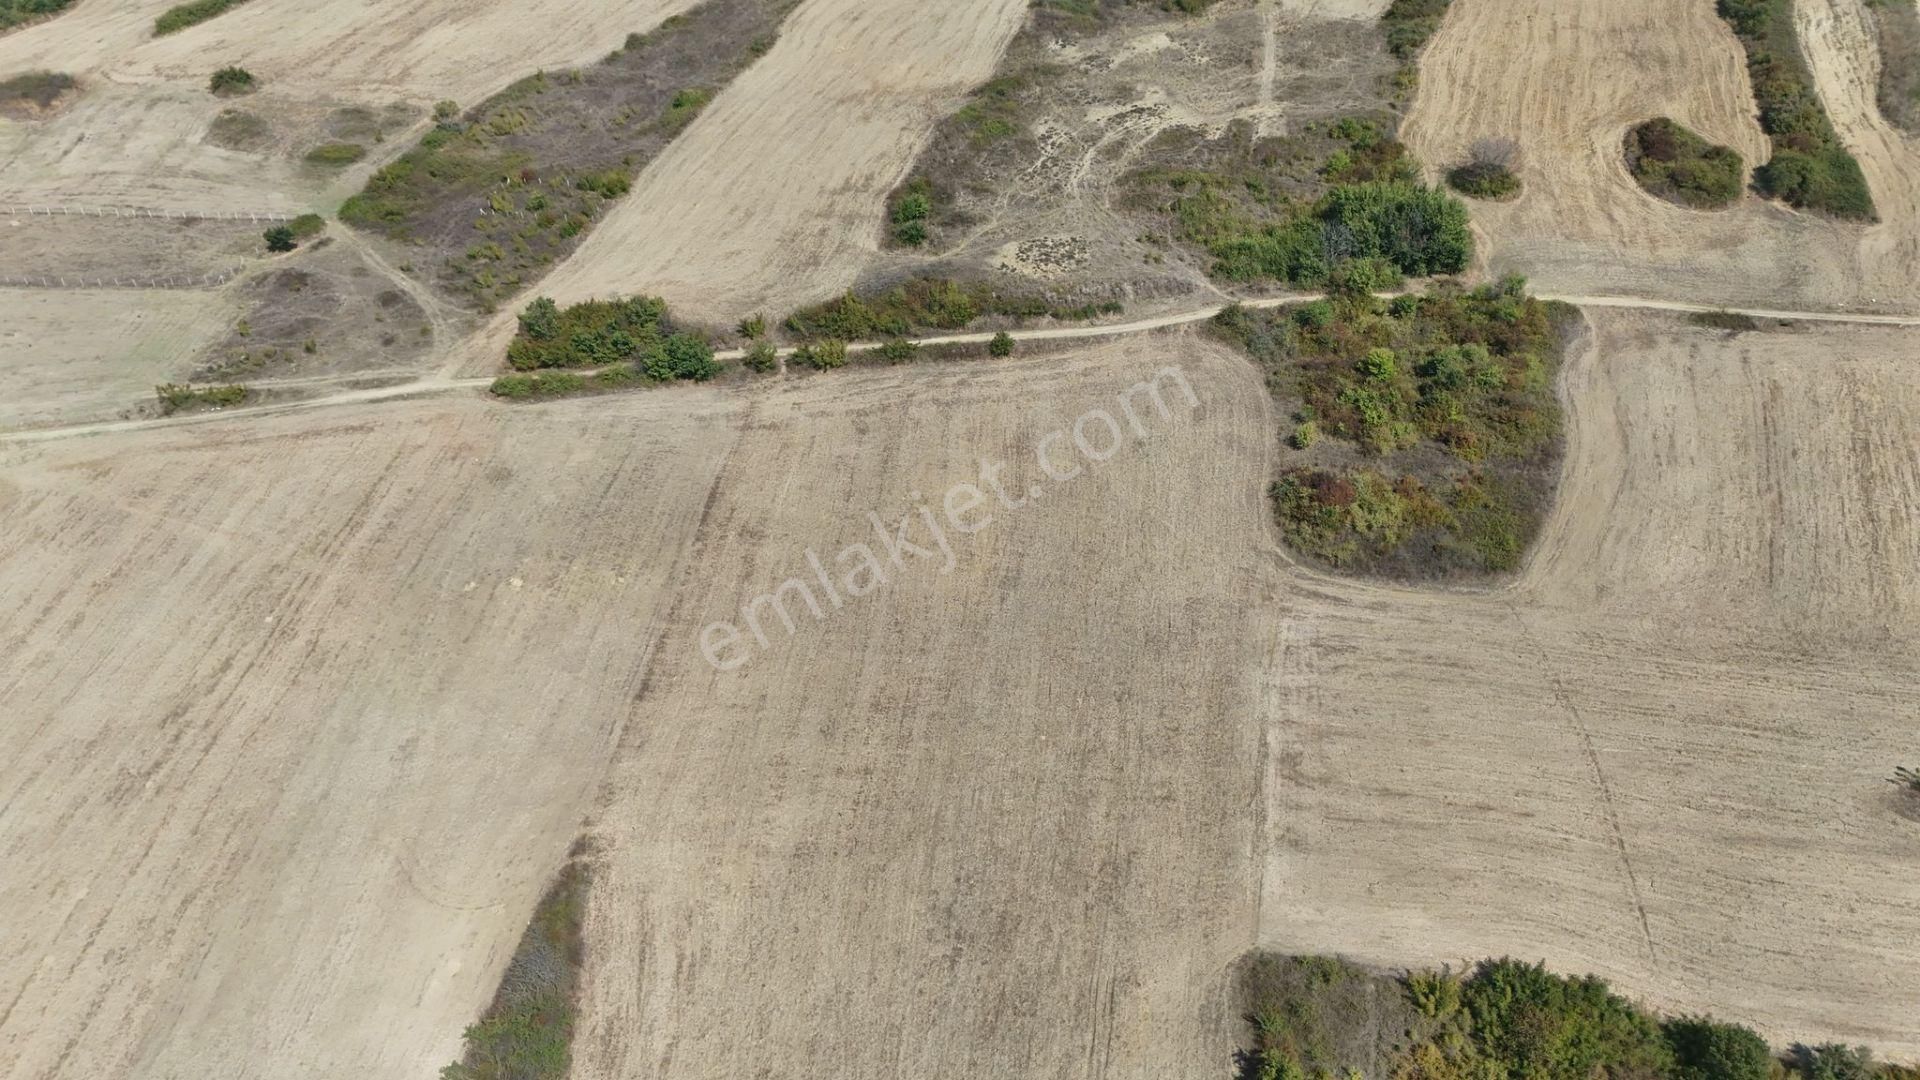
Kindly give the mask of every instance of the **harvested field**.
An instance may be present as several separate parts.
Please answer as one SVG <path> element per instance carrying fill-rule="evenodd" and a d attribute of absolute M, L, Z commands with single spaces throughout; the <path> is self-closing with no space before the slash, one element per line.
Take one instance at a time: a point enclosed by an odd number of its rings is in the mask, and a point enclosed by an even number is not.
<path fill-rule="evenodd" d="M 1920 832 L 1893 812 L 1886 777 L 1910 749 L 1920 688 L 1920 531 L 1910 509 L 1920 500 L 1920 451 L 1909 436 L 1920 410 L 1912 333 L 1848 328 L 1729 336 L 1638 313 L 1595 314 L 1596 346 L 1568 375 L 1574 425 L 1568 484 L 1527 575 L 1515 589 L 1485 596 L 1423 594 L 1292 576 L 1277 604 L 1286 615 L 1268 686 L 1268 861 L 1260 938 L 1269 946 L 1340 951 L 1377 963 L 1435 963 L 1504 952 L 1601 975 L 1652 1004 L 1750 1023 L 1774 1040 L 1866 1042 L 1896 1059 L 1920 1056 L 1910 1005 L 1920 997 Z"/>
<path fill-rule="evenodd" d="M 200 278 L 246 268 L 266 255 L 260 222 L 210 220 L 175 220 L 140 217 L 114 218 L 21 215 L 0 217 L 0 278 L 152 278 L 159 277 Z"/>
<path fill-rule="evenodd" d="M 731 84 L 638 178 L 631 193 L 540 288 L 562 302 L 631 293 L 661 294 L 685 318 L 723 324 L 759 309 L 777 315 L 844 290 L 876 251 L 885 195 L 901 178 L 934 123 L 989 72 L 1027 10 L 1022 0 L 930 5 L 904 0 L 809 0 L 791 16 L 772 50 Z"/>
<path fill-rule="evenodd" d="M 581 1080 L 637 1076 L 1140 1076 L 1222 1072 L 1237 1034 L 1226 970 L 1253 930 L 1257 734 L 1253 714 L 1264 574 L 1261 481 L 1271 429 L 1255 370 L 1222 346 L 1188 334 L 1121 341 L 1066 357 L 813 379 L 760 403 L 723 471 L 700 538 L 699 564 L 665 629 L 658 664 L 596 815 L 603 862 L 589 916 L 587 994 L 574 1062 Z M 772 645 L 734 673 L 717 674 L 698 652 L 702 627 L 806 568 L 809 547 L 831 566 L 845 543 L 876 543 L 867 509 L 896 521 L 914 491 L 936 507 L 950 484 L 978 479 L 983 459 L 1006 462 L 1005 489 L 1047 485 L 1043 498 L 958 541 L 954 571 L 910 565 L 883 588 L 786 637 L 775 620 Z M 1169 385 L 1170 418 L 1131 436 L 1105 466 L 1058 485 L 1033 466 L 1035 443 L 1116 395 L 1168 362 L 1183 365 L 1200 404 L 1196 411 Z M 1062 470 L 1075 458 L 1070 444 L 1053 449 Z"/>
<path fill-rule="evenodd" d="M 516 410 L 468 399 L 367 406 L 0 450 L 0 495 L 15 542 L 0 557 L 0 712 L 9 718 L 10 753 L 0 767 L 0 897 L 10 928 L 0 949 L 0 1075 L 35 1078 L 428 1076 L 458 1056 L 461 1031 L 486 1006 L 538 896 L 564 858 L 645 671 L 659 616 L 725 448 L 734 400 L 681 393 Z"/>
<path fill-rule="evenodd" d="M 1526 273 L 1542 291 L 1582 295 L 1625 295 L 1768 307 L 1920 310 L 1920 179 L 1920 149 L 1893 136 L 1874 109 L 1875 52 L 1857 0 L 1813 0 L 1796 6 L 1808 58 L 1834 124 L 1867 173 L 1883 223 L 1865 228 L 1802 215 L 1754 198 L 1712 215 L 1663 203 L 1637 188 L 1619 152 L 1626 130 L 1657 115 L 1671 117 L 1716 143 L 1734 148 L 1750 163 L 1768 159 L 1769 143 L 1758 126 L 1741 47 L 1708 2 L 1676 6 L 1659 0 L 1457 0 L 1423 59 L 1420 90 L 1402 135 L 1429 166 L 1458 160 L 1477 137 L 1508 136 L 1522 144 L 1524 193 L 1511 203 L 1477 205 L 1474 214 L 1488 270 Z M 1633 57 L 1633 78 L 1619 78 L 1621 57 Z"/>
<path fill-rule="evenodd" d="M 108 417 L 151 400 L 155 384 L 177 380 L 192 368 L 197 353 L 221 335 L 236 313 L 217 291 L 177 290 L 0 288 L 0 310 L 8 314 L 0 329 L 0 374 L 9 390 L 0 400 L 0 430 Z"/>

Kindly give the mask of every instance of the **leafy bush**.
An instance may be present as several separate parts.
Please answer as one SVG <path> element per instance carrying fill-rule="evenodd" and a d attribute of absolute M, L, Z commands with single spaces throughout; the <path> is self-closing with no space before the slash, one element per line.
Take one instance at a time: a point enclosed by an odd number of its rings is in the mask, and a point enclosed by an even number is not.
<path fill-rule="evenodd" d="M 240 405 L 246 401 L 250 395 L 249 388 L 241 385 L 195 387 L 188 384 L 163 384 L 156 386 L 155 391 L 163 413 L 169 415 L 185 409 L 200 408 L 222 408 Z"/>
<path fill-rule="evenodd" d="M 37 19 L 61 12 L 71 5 L 72 0 L 0 0 L 0 31 L 4 31 Z"/>
<path fill-rule="evenodd" d="M 1656 118 L 1631 129 L 1625 142 L 1628 167 L 1641 186 L 1655 196 L 1695 209 L 1714 209 L 1724 207 L 1738 200 L 1743 189 L 1745 166 L 1737 152 L 1728 147 L 1714 145 L 1685 127 L 1667 118 Z"/>
<path fill-rule="evenodd" d="M 843 367 L 847 362 L 847 352 L 845 343 L 836 339 L 825 339 L 795 348 L 790 358 L 792 363 L 817 370 L 828 370 Z"/>
<path fill-rule="evenodd" d="M 987 281 L 962 282 L 939 278 L 915 278 L 883 292 L 862 295 L 853 293 L 794 313 L 784 321 L 788 330 L 801 338 L 835 338 L 843 341 L 874 340 L 911 336 L 917 329 L 958 330 L 979 317 L 992 315 L 1021 319 L 1048 317 L 1060 319 L 1085 319 L 1122 310 L 1116 301 L 1065 309 L 1043 295 L 1004 293 Z"/>
<path fill-rule="evenodd" d="M 1742 1026 L 1717 1022 L 1705 1017 L 1682 1017 L 1664 1022 L 1662 1030 L 1671 1050 L 1674 1064 L 1671 1074 L 1672 1080 L 1769 1080 L 1774 1062 L 1769 1047 L 1755 1032 Z"/>
<path fill-rule="evenodd" d="M 265 230 L 263 237 L 268 251 L 276 253 L 290 252 L 298 246 L 295 232 L 289 225 L 276 225 Z"/>
<path fill-rule="evenodd" d="M 900 243 L 909 246 L 920 246 L 929 239 L 929 222 L 934 206 L 934 194 L 931 182 L 923 177 L 916 177 L 901 187 L 893 196 L 890 217 L 893 238 Z"/>
<path fill-rule="evenodd" d="M 155 35 L 170 34 L 213 18 L 240 4 L 246 0 L 190 0 L 167 10 L 155 20 Z"/>
<path fill-rule="evenodd" d="M 367 151 L 363 145 L 352 143 L 337 142 L 324 144 L 315 147 L 306 154 L 304 160 L 310 164 L 334 167 L 339 167 L 354 163 L 365 157 Z"/>
<path fill-rule="evenodd" d="M 877 351 L 880 358 L 891 364 L 903 363 L 912 360 L 919 350 L 919 346 L 902 338 L 893 338 L 884 343 Z"/>
<path fill-rule="evenodd" d="M 320 214 L 308 213 L 297 216 L 286 225 L 294 239 L 301 240 L 307 239 L 317 235 L 324 230 L 325 220 Z"/>
<path fill-rule="evenodd" d="M 1754 173 L 1755 184 L 1762 192 L 1795 206 L 1850 220 L 1877 221 L 1872 196 L 1860 167 L 1839 138 L 1803 62 L 1792 15 L 1791 0 L 1718 0 L 1718 12 L 1732 25 L 1745 50 L 1762 128 L 1772 138 L 1774 157 Z"/>
<path fill-rule="evenodd" d="M 46 71 L 33 71 L 0 80 L 0 111 L 11 105 L 29 105 L 37 109 L 49 109 L 62 95 L 78 86 L 77 81 L 71 75 Z"/>
<path fill-rule="evenodd" d="M 742 363 L 753 372 L 763 374 L 772 372 L 777 369 L 778 363 L 777 351 L 773 344 L 763 339 L 758 339 L 746 352 Z"/>
<path fill-rule="evenodd" d="M 1806 1080 L 1875 1080 L 1876 1070 L 1868 1047 L 1852 1047 L 1830 1043 L 1817 1046 L 1798 1044 L 1791 1048 L 1788 1058 L 1791 1068 Z"/>
<path fill-rule="evenodd" d="M 1660 1075 L 1670 1068 L 1674 1057 L 1653 1017 L 1611 992 L 1604 981 L 1594 976 L 1570 978 L 1548 973 L 1543 965 L 1505 959 L 1480 962 L 1462 985 L 1463 1009 L 1472 1020 L 1474 1041 L 1487 1057 L 1507 1064 L 1510 1074 L 1548 1080 L 1590 1080 L 1600 1068 L 1629 1075 Z"/>
<path fill-rule="evenodd" d="M 235 66 L 227 66 L 215 71 L 209 79 L 209 92 L 219 96 L 230 96 L 252 92 L 257 86 L 255 77 L 245 69 Z"/>
<path fill-rule="evenodd" d="M 1381 18 L 1389 49 L 1395 56 L 1403 60 L 1412 60 L 1437 31 L 1451 0 L 1393 0 Z"/>
<path fill-rule="evenodd" d="M 1009 357 L 1014 353 L 1016 346 L 1015 340 L 1005 330 L 995 334 L 989 343 L 989 353 L 992 357 L 999 358 Z"/>
<path fill-rule="evenodd" d="M 547 371 L 528 374 L 514 374 L 499 376 L 488 388 L 493 395 L 514 400 L 561 396 L 578 392 L 586 387 L 586 382 L 581 376 L 570 372 Z"/>
<path fill-rule="evenodd" d="M 1520 180 L 1512 170 L 1518 157 L 1518 145 L 1514 140 L 1506 138 L 1477 139 L 1471 150 L 1469 160 L 1448 172 L 1447 179 L 1450 186 L 1468 196 L 1484 199 L 1505 199 L 1517 193 L 1521 186 Z"/>

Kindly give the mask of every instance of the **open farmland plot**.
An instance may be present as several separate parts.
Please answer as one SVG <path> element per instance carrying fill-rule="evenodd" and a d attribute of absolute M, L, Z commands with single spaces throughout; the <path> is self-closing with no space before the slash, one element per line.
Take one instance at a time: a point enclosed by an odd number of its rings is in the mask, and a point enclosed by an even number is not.
<path fill-rule="evenodd" d="M 1664 115 L 1741 154 L 1749 168 L 1767 160 L 1770 144 L 1759 128 L 1741 46 L 1708 0 L 1677 5 L 1663 0 L 1456 0 L 1424 57 L 1419 91 L 1403 136 L 1431 169 L 1458 163 L 1476 138 L 1511 137 L 1521 145 L 1524 192 L 1511 203 L 1475 205 L 1475 224 L 1486 240 L 1485 262 L 1494 270 L 1524 272 L 1546 293 L 1641 296 L 1771 307 L 1920 309 L 1920 200 L 1914 197 L 1920 150 L 1895 136 L 1873 108 L 1876 74 L 1874 42 L 1855 0 L 1816 0 L 1796 5 L 1811 66 L 1836 127 L 1865 169 L 1883 220 L 1876 226 L 1848 225 L 1750 198 L 1730 210 L 1708 213 L 1663 203 L 1637 188 L 1620 150 L 1628 128 Z M 1624 76 L 1621 60 L 1631 57 L 1631 77 Z"/>
<path fill-rule="evenodd" d="M 1260 937 L 1268 944 L 1402 964 L 1511 952 L 1568 970 L 1594 970 L 1654 1004 L 1749 1022 L 1775 1040 L 1870 1042 L 1894 1058 L 1920 1055 L 1912 1005 L 1920 998 L 1920 831 L 1894 813 L 1890 769 L 1911 752 L 1920 680 L 1920 532 L 1911 509 L 1920 496 L 1920 384 L 1911 332 L 1847 329 L 1725 338 L 1663 317 L 1598 314 L 1595 348 L 1568 374 L 1574 425 L 1567 489 L 1530 570 L 1514 589 L 1486 596 L 1422 594 L 1300 577 L 1290 581 L 1278 605 L 1288 618 L 1269 684 L 1268 868 Z"/>
<path fill-rule="evenodd" d="M 0 1075 L 11 1077 L 425 1077 L 456 1056 L 460 1032 L 485 1006 L 533 905 L 573 838 L 647 664 L 656 622 L 726 444 L 731 404 L 712 396 L 679 395 L 513 411 L 475 401 L 397 404 L 0 450 L 0 500 L 12 540 L 0 557 L 0 696 L 10 750 L 0 768 L 0 902 L 9 928 L 0 947 Z"/>
<path fill-rule="evenodd" d="M 910 370 L 912 393 L 894 371 L 809 381 L 762 404 L 723 473 L 700 540 L 701 570 L 678 600 L 651 686 L 621 748 L 598 821 L 606 863 L 589 912 L 588 994 L 575 1067 L 578 1078 L 718 1076 L 1120 1076 L 1219 1072 L 1234 1030 L 1224 973 L 1251 934 L 1257 733 L 1250 721 L 1262 628 L 1261 480 L 1270 431 L 1256 373 L 1226 348 L 1190 334 L 1125 341 L 1065 358 Z M 895 524 L 915 491 L 936 511 L 949 484 L 979 480 L 983 459 L 1007 463 L 1001 482 L 1016 498 L 1043 484 L 1043 497 L 958 540 L 952 573 L 911 561 L 889 584 L 816 622 L 803 610 L 791 641 L 772 615 L 772 646 L 733 673 L 717 674 L 698 652 L 704 624 L 740 618 L 740 604 L 807 569 L 810 546 L 830 567 L 845 544 L 877 543 L 868 508 Z M 1138 398 L 1149 428 L 1100 467 L 1057 485 L 1032 463 L 1035 444 L 1094 408 L 1122 415 L 1114 395 L 1168 363 L 1182 364 L 1200 407 L 1168 385 L 1169 420 Z M 1050 448 L 1060 470 L 1078 459 L 1069 440 Z M 1087 429 L 1096 448 L 1108 442 L 1098 421 Z"/>
<path fill-rule="evenodd" d="M 929 5 L 911 0 L 810 0 L 793 13 L 772 51 L 733 82 L 639 178 L 625 199 L 541 288 L 563 302 L 634 292 L 662 295 L 685 318 L 728 322 L 759 309 L 775 315 L 843 291 L 875 251 L 885 195 L 900 178 L 933 125 L 972 86 L 985 79 L 1026 11 L 1022 0 Z"/>

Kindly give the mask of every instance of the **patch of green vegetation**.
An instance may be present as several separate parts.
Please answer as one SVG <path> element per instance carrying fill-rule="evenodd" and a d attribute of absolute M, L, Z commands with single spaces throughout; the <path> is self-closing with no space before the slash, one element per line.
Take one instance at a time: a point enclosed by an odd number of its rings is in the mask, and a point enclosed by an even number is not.
<path fill-rule="evenodd" d="M 1521 181 L 1513 171 L 1513 166 L 1518 157 L 1518 145 L 1510 138 L 1477 139 L 1471 150 L 1469 160 L 1447 172 L 1447 183 L 1455 190 L 1474 198 L 1493 200 L 1508 199 L 1521 190 Z"/>
<path fill-rule="evenodd" d="M 518 371 L 555 368 L 578 368 L 630 364 L 634 374 L 656 382 L 679 380 L 705 381 L 719 373 L 720 367 L 708 342 L 697 334 L 677 331 L 669 323 L 666 303 L 658 298 L 638 297 L 617 301 L 588 301 L 562 309 L 544 296 L 531 302 L 519 316 L 519 330 L 507 349 L 508 364 Z"/>
<path fill-rule="evenodd" d="M 325 227 L 325 220 L 320 214 L 308 213 L 297 216 L 286 224 L 293 239 L 300 240 L 308 239 L 321 233 Z"/>
<path fill-rule="evenodd" d="M 956 114 L 954 120 L 964 128 L 976 143 L 988 143 L 1028 134 L 1028 122 L 1023 110 L 1021 93 L 1034 75 L 1022 72 L 997 77 L 977 88 Z"/>
<path fill-rule="evenodd" d="M 232 96 L 254 92 L 257 87 L 257 81 L 250 72 L 237 66 L 228 66 L 216 70 L 209 78 L 209 91 L 216 96 Z"/>
<path fill-rule="evenodd" d="M 357 162 L 366 156 L 366 148 L 360 144 L 336 142 L 319 145 L 313 148 L 304 156 L 304 160 L 310 164 L 332 167 L 341 167 Z"/>
<path fill-rule="evenodd" d="M 1746 51 L 1750 76 L 1759 108 L 1760 123 L 1773 142 L 1773 158 L 1754 172 L 1755 185 L 1763 192 L 1790 205 L 1849 220 L 1877 221 L 1872 195 L 1858 163 L 1844 147 L 1818 95 L 1802 55 L 1794 23 L 1791 0 L 1718 0 L 1718 12 L 1730 23 Z"/>
<path fill-rule="evenodd" d="M 1894 775 L 1890 781 L 1909 793 L 1920 796 L 1920 769 L 1901 766 L 1894 769 Z"/>
<path fill-rule="evenodd" d="M 848 361 L 848 353 L 845 342 L 838 339 L 826 338 L 796 347 L 790 355 L 790 363 L 795 366 L 820 371 L 836 369 L 845 366 Z"/>
<path fill-rule="evenodd" d="M 915 278 L 884 292 L 862 295 L 853 293 L 791 314 L 784 323 L 788 331 L 801 338 L 865 341 L 907 337 L 919 330 L 959 330 L 980 317 L 994 316 L 1022 319 L 1049 317 L 1067 321 L 1079 321 L 1121 311 L 1121 305 L 1114 300 L 1068 307 L 1044 294 L 1009 293 L 986 281 L 961 282 L 942 278 Z"/>
<path fill-rule="evenodd" d="M 565 396 L 577 393 L 585 388 L 588 380 L 578 374 L 562 371 L 544 371 L 527 374 L 515 374 L 503 375 L 495 379 L 489 388 L 489 392 L 496 396 L 513 400 L 521 400 Z"/>
<path fill-rule="evenodd" d="M 373 174 L 364 189 L 341 206 L 342 222 L 432 249 L 420 259 L 431 266 L 435 284 L 488 310 L 519 292 L 575 247 L 605 213 L 609 202 L 627 195 L 637 172 L 691 121 L 758 54 L 749 46 L 774 34 L 797 0 L 709 0 L 644 34 L 631 35 L 623 48 L 587 68 L 528 76 L 463 115 L 451 102 L 435 109 L 436 124 L 415 147 Z"/>
<path fill-rule="evenodd" d="M 917 247 L 926 243 L 929 238 L 929 219 L 933 214 L 935 202 L 935 190 L 931 180 L 923 176 L 912 177 L 892 194 L 889 201 L 889 217 L 892 239 L 905 246 Z"/>
<path fill-rule="evenodd" d="M 155 392 L 163 414 L 170 415 L 185 410 L 232 407 L 242 404 L 250 397 L 250 389 L 241 385 L 208 386 L 198 387 L 187 384 L 169 384 L 156 385 Z"/>
<path fill-rule="evenodd" d="M 1335 958 L 1254 953 L 1240 962 L 1238 993 L 1253 1036 L 1238 1058 L 1242 1080 L 1303 1080 L 1344 1076 L 1386 1077 L 1407 1080 L 1911 1080 L 1919 1070 L 1875 1063 L 1866 1048 L 1795 1045 L 1779 1060 L 1752 1029 L 1699 1016 L 1664 1018 L 1617 994 L 1598 976 L 1566 977 L 1511 958 L 1482 961 L 1462 975 L 1445 968 L 1392 975 L 1371 972 Z"/>
<path fill-rule="evenodd" d="M 295 231 L 288 225 L 274 225 L 264 231 L 263 237 L 268 252 L 279 253 L 291 252 L 298 246 Z"/>
<path fill-rule="evenodd" d="M 1522 280 L 1511 280 L 1468 292 L 1449 286 L 1386 301 L 1356 290 L 1287 310 L 1228 309 L 1215 320 L 1217 330 L 1263 365 L 1270 389 L 1295 426 L 1285 470 L 1269 491 L 1287 543 L 1306 556 L 1341 569 L 1413 578 L 1499 573 L 1515 569 L 1541 523 L 1558 463 L 1563 418 L 1552 388 L 1569 312 L 1528 296 Z"/>
<path fill-rule="evenodd" d="M 1693 313 L 1688 316 L 1688 321 L 1702 327 L 1733 332 L 1746 332 L 1759 330 L 1759 322 L 1751 316 L 1733 311 L 1719 310 Z"/>
<path fill-rule="evenodd" d="M 1394 55 L 1404 61 L 1412 61 L 1437 31 L 1452 0 L 1392 0 L 1381 19 L 1388 47 Z"/>
<path fill-rule="evenodd" d="M 0 0 L 0 33 L 5 31 L 61 12 L 71 5 L 72 0 Z"/>
<path fill-rule="evenodd" d="M 1271 281 L 1315 289 L 1335 281 L 1348 264 L 1384 265 L 1405 276 L 1459 273 L 1470 263 L 1472 248 L 1466 207 L 1443 191 L 1419 184 L 1416 167 L 1403 145 L 1387 136 L 1380 122 L 1353 116 L 1298 137 L 1255 139 L 1247 126 L 1237 125 L 1219 138 L 1206 140 L 1182 157 L 1197 162 L 1191 167 L 1140 170 L 1123 179 L 1131 206 L 1165 214 L 1170 234 L 1213 255 L 1212 276 L 1235 282 Z M 1170 138 L 1196 140 L 1193 133 L 1179 133 Z"/>
<path fill-rule="evenodd" d="M 1645 122 L 1631 130 L 1626 137 L 1626 153 L 1629 169 L 1642 187 L 1655 196 L 1695 209 L 1719 209 L 1737 202 L 1744 188 L 1744 163 L 1737 152 L 1728 147 L 1711 144 L 1695 132 L 1665 117 Z"/>
<path fill-rule="evenodd" d="M 155 20 L 155 35 L 167 35 L 211 19 L 247 1 L 245 0 L 191 0 L 166 10 Z"/>
<path fill-rule="evenodd" d="M 69 74 L 46 71 L 32 71 L 0 80 L 0 107 L 12 105 L 29 105 L 36 109 L 48 109 L 63 95 L 77 86 L 77 81 Z"/>
<path fill-rule="evenodd" d="M 1004 358 L 1012 356 L 1016 348 L 1016 342 L 1007 331 L 1002 331 L 995 334 L 989 342 L 988 351 L 990 356 L 996 358 Z"/>
<path fill-rule="evenodd" d="M 538 904 L 488 1010 L 464 1035 L 466 1047 L 461 1061 L 441 1069 L 440 1080 L 564 1080 L 571 1067 L 571 1041 L 576 1020 L 579 976 L 584 957 L 583 939 L 589 874 L 585 865 L 576 859 L 566 866 Z M 511 396 L 547 396 L 534 392 Z"/>

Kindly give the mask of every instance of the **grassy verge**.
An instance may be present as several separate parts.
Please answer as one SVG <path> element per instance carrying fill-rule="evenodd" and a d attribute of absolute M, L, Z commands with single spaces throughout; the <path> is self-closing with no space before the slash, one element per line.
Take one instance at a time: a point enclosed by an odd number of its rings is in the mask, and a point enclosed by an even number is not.
<path fill-rule="evenodd" d="M 442 1080 L 564 1080 L 571 1067 L 571 1040 L 576 1017 L 579 974 L 583 958 L 583 934 L 589 872 L 577 858 L 565 867 L 539 903 L 486 1014 L 465 1032 L 465 1051 L 460 1062 L 446 1066 L 440 1073 Z"/>
<path fill-rule="evenodd" d="M 155 19 L 155 35 L 167 35 L 211 19 L 247 1 L 245 0 L 191 0 L 168 9 Z"/>
<path fill-rule="evenodd" d="M 853 293 L 794 313 L 785 320 L 785 329 L 801 339 L 833 339 L 841 341 L 872 341 L 904 337 L 924 331 L 956 331 L 980 318 L 995 317 L 1017 321 L 1041 318 L 1078 321 L 1119 313 L 1123 307 L 1113 299 L 1078 303 L 1034 291 L 1010 291 L 981 280 L 963 282 L 939 278 L 915 278 L 889 289 L 862 295 Z"/>
<path fill-rule="evenodd" d="M 1715 145 L 1671 119 L 1657 117 L 1629 131 L 1624 148 L 1629 169 L 1642 188 L 1659 198 L 1694 209 L 1720 209 L 1738 201 L 1744 189 L 1745 165 L 1737 152 L 1728 147 Z"/>
<path fill-rule="evenodd" d="M 1778 1058 L 1756 1031 L 1703 1016 L 1662 1017 L 1615 993 L 1597 976 L 1565 977 L 1514 959 L 1484 960 L 1463 973 L 1427 970 L 1392 975 L 1370 971 L 1336 958 L 1253 953 L 1239 964 L 1238 994 L 1253 1032 L 1239 1059 L 1242 1080 L 1302 1080 L 1355 1075 L 1413 1080 L 1480 1080 L 1520 1076 L 1540 1080 L 1592 1080 L 1603 1077 L 1649 1080 L 1917 1080 L 1920 1070 L 1874 1062 L 1865 1047 L 1795 1045 Z"/>
<path fill-rule="evenodd" d="M 437 286 L 489 310 L 512 296 L 578 245 L 612 201 L 626 194 L 633 176 L 697 115 L 714 94 L 765 52 L 795 0 L 711 0 L 645 34 L 631 36 L 624 47 L 597 64 L 574 70 L 530 76 L 461 116 L 453 105 L 440 110 L 440 123 L 414 148 L 380 171 L 340 209 L 342 221 L 424 248 L 415 262 L 431 270 Z"/>
<path fill-rule="evenodd" d="M 1412 579 L 1486 575 L 1514 570 L 1540 527 L 1559 468 L 1563 419 L 1552 387 L 1575 313 L 1527 296 L 1522 280 L 1511 280 L 1469 292 L 1447 286 L 1389 301 L 1353 292 L 1287 310 L 1228 309 L 1215 321 L 1216 330 L 1261 363 L 1278 406 L 1292 418 L 1281 474 L 1271 488 L 1274 511 L 1288 545 L 1311 560 L 1334 568 Z"/>
<path fill-rule="evenodd" d="M 1913 135 L 1920 135 L 1920 6 L 1913 0 L 1866 0 L 1873 11 L 1882 60 L 1878 99 L 1882 113 L 1889 122 Z"/>
<path fill-rule="evenodd" d="M 71 6 L 72 0 L 0 0 L 0 33 L 59 13 Z"/>
<path fill-rule="evenodd" d="M 1212 256 L 1211 276 L 1228 281 L 1276 283 L 1311 289 L 1357 277 L 1363 287 L 1381 289 L 1397 286 L 1399 277 L 1458 273 L 1471 262 L 1472 243 L 1465 206 L 1442 191 L 1419 184 L 1417 167 L 1404 147 L 1389 135 L 1384 120 L 1352 116 L 1296 136 L 1256 139 L 1247 125 L 1235 125 L 1219 137 L 1183 128 L 1156 139 L 1155 157 L 1174 156 L 1190 164 L 1137 171 L 1123 179 L 1128 206 L 1156 216 L 1165 233 Z"/>
<path fill-rule="evenodd" d="M 1792 0 L 1718 0 L 1718 11 L 1733 28 L 1745 50 L 1762 127 L 1773 141 L 1773 158 L 1755 172 L 1755 185 L 1763 192 L 1792 206 L 1848 220 L 1877 221 L 1873 200 L 1860 166 L 1842 143 L 1818 95 L 1800 49 L 1792 14 Z"/>

